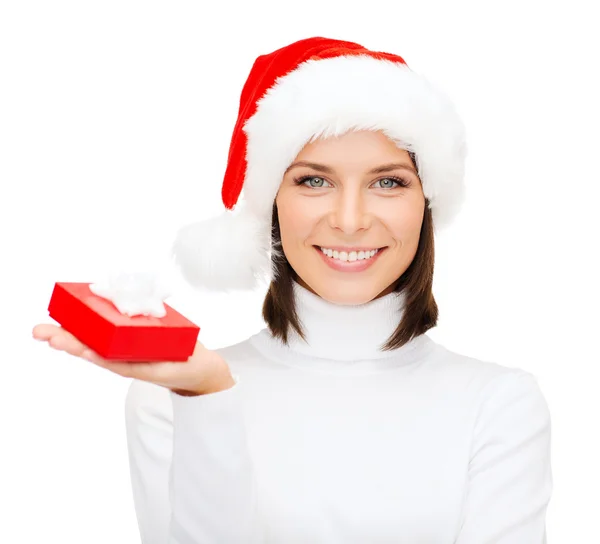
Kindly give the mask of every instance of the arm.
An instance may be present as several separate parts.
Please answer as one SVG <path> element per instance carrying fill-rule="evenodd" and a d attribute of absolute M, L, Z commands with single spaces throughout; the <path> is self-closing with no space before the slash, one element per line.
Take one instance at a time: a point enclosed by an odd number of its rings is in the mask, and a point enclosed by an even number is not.
<path fill-rule="evenodd" d="M 125 420 L 130 472 L 134 504 L 142 544 L 164 544 L 168 542 L 168 535 L 171 512 L 169 497 L 169 473 L 171 462 L 173 434 L 173 420 L 172 406 L 169 391 L 164 387 L 140 380 L 132 380 L 125 400 Z"/>
<path fill-rule="evenodd" d="M 257 506 L 257 489 L 247 442 L 240 397 L 239 376 L 234 376 L 236 384 L 227 389 L 198 396 L 183 396 L 170 391 L 173 408 L 173 449 L 171 470 L 169 476 L 169 488 L 172 514 L 169 532 L 169 544 L 212 544 L 220 542 L 231 544 L 252 544 L 262 542 Z"/>
<path fill-rule="evenodd" d="M 237 391 L 232 388 L 197 396 L 183 396 L 157 385 L 139 380 L 133 380 L 126 398 L 126 428 L 134 503 L 142 544 L 179 544 L 213 542 L 262 542 L 257 535 L 258 525 L 248 528 L 250 522 L 258 524 L 257 518 L 248 519 L 254 508 L 254 490 L 253 477 L 246 447 Z"/>
<path fill-rule="evenodd" d="M 548 406 L 534 376 L 526 371 L 502 376 L 498 382 L 491 384 L 490 391 L 483 400 L 474 431 L 472 451 L 469 469 L 467 494 L 461 529 L 455 544 L 546 544 L 545 514 L 553 488 L 550 451 L 551 441 L 551 424 Z"/>

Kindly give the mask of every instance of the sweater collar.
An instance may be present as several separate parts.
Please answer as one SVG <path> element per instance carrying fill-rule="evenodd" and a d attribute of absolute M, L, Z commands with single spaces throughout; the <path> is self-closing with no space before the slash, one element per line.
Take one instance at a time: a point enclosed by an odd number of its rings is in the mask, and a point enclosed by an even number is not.
<path fill-rule="evenodd" d="M 404 345 L 391 351 L 380 350 L 399 324 L 404 308 L 405 294 L 393 292 L 360 305 L 340 305 L 329 302 L 294 281 L 294 292 L 297 314 L 305 332 L 306 342 L 290 327 L 287 346 L 279 339 L 273 337 L 267 328 L 252 338 L 251 343 L 266 356 L 283 364 L 306 370 L 335 374 L 362 375 L 406 365 L 421 359 L 432 349 L 435 343 L 425 333 L 417 336 Z"/>
<path fill-rule="evenodd" d="M 404 305 L 404 294 L 393 292 L 360 305 L 339 305 L 325 300 L 294 281 L 294 293 L 297 313 L 306 336 L 306 343 L 292 328 L 289 340 L 289 347 L 296 352 L 321 358 L 347 361 L 366 359 L 377 359 L 389 357 L 392 352 L 379 350 L 396 329 L 402 316 Z"/>

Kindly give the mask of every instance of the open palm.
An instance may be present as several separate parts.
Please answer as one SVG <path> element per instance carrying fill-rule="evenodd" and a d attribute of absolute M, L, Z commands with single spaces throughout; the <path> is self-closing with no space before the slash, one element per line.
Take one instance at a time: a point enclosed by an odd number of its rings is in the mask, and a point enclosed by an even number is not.
<path fill-rule="evenodd" d="M 186 362 L 115 362 L 104 359 L 62 327 L 51 324 L 38 324 L 33 328 L 32 335 L 36 340 L 48 342 L 50 347 L 84 359 L 121 376 L 150 382 L 183 394 L 203 394 L 231 387 L 234 383 L 227 364 L 219 354 L 204 347 L 201 343 L 197 342 L 194 352 Z"/>

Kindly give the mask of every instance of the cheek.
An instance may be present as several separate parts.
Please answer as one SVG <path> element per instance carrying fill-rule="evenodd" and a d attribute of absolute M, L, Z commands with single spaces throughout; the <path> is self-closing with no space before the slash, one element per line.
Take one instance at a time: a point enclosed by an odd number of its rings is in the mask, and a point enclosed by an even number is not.
<path fill-rule="evenodd" d="M 410 244 L 419 238 L 424 214 L 424 203 L 422 207 L 416 203 L 408 203 L 395 207 L 387 213 L 385 217 L 380 217 L 384 221 L 394 238 L 403 242 L 403 244 Z"/>
<path fill-rule="evenodd" d="M 284 245 L 302 244 L 313 232 L 318 221 L 314 206 L 310 206 L 309 199 L 295 199 L 292 203 L 292 199 L 287 200 L 281 199 L 277 204 L 279 216 L 279 221 L 281 238 Z"/>

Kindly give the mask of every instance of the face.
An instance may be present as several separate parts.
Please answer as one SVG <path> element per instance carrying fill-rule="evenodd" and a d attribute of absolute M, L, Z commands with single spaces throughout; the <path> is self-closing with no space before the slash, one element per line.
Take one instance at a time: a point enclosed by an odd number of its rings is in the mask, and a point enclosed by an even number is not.
<path fill-rule="evenodd" d="M 416 254 L 424 212 L 425 200 L 420 181 L 407 151 L 400 149 L 381 132 L 359 131 L 309 143 L 301 151 L 285 173 L 276 198 L 283 250 L 301 285 L 330 302 L 345 305 L 361 304 L 392 292 L 399 278 L 409 266 Z"/>

